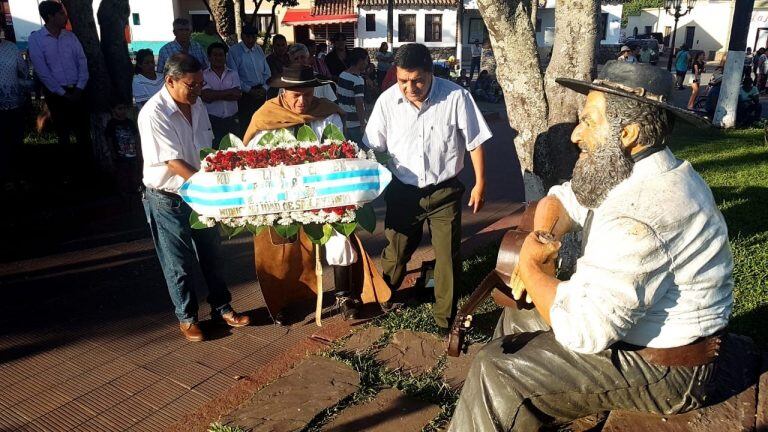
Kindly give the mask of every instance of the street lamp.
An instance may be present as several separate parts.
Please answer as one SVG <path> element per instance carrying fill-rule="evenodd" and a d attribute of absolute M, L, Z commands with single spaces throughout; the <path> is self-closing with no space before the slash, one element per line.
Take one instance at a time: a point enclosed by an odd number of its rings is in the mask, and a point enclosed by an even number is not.
<path fill-rule="evenodd" d="M 679 18 L 689 13 L 695 5 L 696 0 L 686 0 L 686 10 L 681 13 L 683 0 L 665 0 L 665 10 L 667 14 L 674 16 L 674 28 L 670 43 L 670 50 L 667 68 L 671 72 L 673 55 L 675 51 L 675 42 L 678 23 Z"/>

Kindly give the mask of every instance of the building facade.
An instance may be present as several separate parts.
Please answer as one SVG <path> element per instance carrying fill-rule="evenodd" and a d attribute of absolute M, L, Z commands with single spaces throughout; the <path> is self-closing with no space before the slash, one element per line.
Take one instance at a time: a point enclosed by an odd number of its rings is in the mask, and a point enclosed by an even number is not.
<path fill-rule="evenodd" d="M 693 50 L 700 50 L 706 52 L 708 60 L 715 60 L 719 61 L 728 49 L 735 0 L 698 0 L 691 12 L 679 18 L 676 37 L 674 45 L 676 49 L 684 44 Z M 629 16 L 627 26 L 622 30 L 627 37 L 635 35 L 656 32 L 663 33 L 667 47 L 673 30 L 674 17 L 670 15 L 662 8 L 648 8 L 642 10 L 639 16 Z M 747 46 L 755 50 L 768 44 L 768 0 L 755 0 L 748 36 Z"/>
<path fill-rule="evenodd" d="M 206 4 L 201 0 L 129 0 L 131 12 L 129 20 L 130 49 L 134 51 L 143 48 L 151 48 L 156 54 L 161 46 L 173 39 L 172 23 L 175 18 L 186 18 L 190 20 L 194 31 L 201 31 L 211 18 Z M 39 29 L 43 24 L 38 12 L 38 5 L 41 0 L 7 0 L 17 43 L 20 47 L 25 48 L 30 33 Z M 279 6 L 276 11 L 275 33 L 283 33 L 290 42 L 295 40 L 293 28 L 289 26 L 283 27 L 281 23 L 289 8 Z M 254 21 L 263 31 L 270 21 L 271 13 L 271 2 L 263 2 Z M 250 21 L 253 17 L 255 4 L 252 0 L 245 0 L 246 20 Z M 299 0 L 299 7 L 309 7 L 310 0 Z M 94 15 L 98 10 L 101 0 L 93 0 Z"/>

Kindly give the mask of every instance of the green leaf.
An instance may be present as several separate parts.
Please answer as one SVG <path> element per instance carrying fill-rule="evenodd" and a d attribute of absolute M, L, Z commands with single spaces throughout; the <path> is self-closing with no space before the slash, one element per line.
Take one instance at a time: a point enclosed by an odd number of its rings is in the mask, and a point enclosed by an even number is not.
<path fill-rule="evenodd" d="M 259 235 L 263 230 L 267 228 L 266 226 L 256 226 L 248 224 L 246 226 L 247 230 L 253 234 L 255 236 Z"/>
<path fill-rule="evenodd" d="M 229 133 L 220 140 L 219 146 L 219 150 L 223 150 L 227 149 L 231 147 L 242 147 L 243 144 L 240 138 L 233 134 Z"/>
<path fill-rule="evenodd" d="M 319 225 L 321 224 L 306 224 L 302 226 L 304 231 L 307 236 L 313 243 L 323 245 L 329 240 L 333 233 L 333 227 L 328 224 Z"/>
<path fill-rule="evenodd" d="M 189 219 L 191 228 L 196 229 L 204 229 L 209 227 L 203 223 L 199 220 L 199 214 L 194 211 L 192 211 Z"/>
<path fill-rule="evenodd" d="M 382 165 L 386 165 L 389 161 L 393 159 L 392 155 L 386 152 L 374 152 L 375 156 L 378 163 Z"/>
<path fill-rule="evenodd" d="M 240 226 L 234 228 L 229 236 L 230 239 L 240 234 L 246 230 L 246 227 L 242 226 Z"/>
<path fill-rule="evenodd" d="M 227 225 L 223 223 L 219 223 L 220 230 L 222 234 L 228 238 L 231 238 L 234 228 Z"/>
<path fill-rule="evenodd" d="M 293 237 L 298 234 L 298 232 L 300 227 L 297 223 L 292 225 L 275 225 L 274 228 L 277 234 L 284 238 L 288 239 Z"/>
<path fill-rule="evenodd" d="M 206 147 L 201 149 L 199 154 L 200 158 L 201 161 L 205 159 L 205 157 L 217 151 L 211 147 Z"/>
<path fill-rule="evenodd" d="M 345 138 L 341 130 L 333 123 L 329 123 L 324 129 L 322 135 L 322 141 L 327 139 L 343 141 Z"/>
<path fill-rule="evenodd" d="M 276 141 L 275 134 L 272 132 L 267 132 L 260 138 L 257 144 L 257 146 L 264 147 L 269 147 L 273 145 Z"/>
<path fill-rule="evenodd" d="M 348 237 L 354 232 L 357 227 L 357 222 L 351 222 L 349 223 L 333 223 L 333 227 L 336 231 L 345 236 Z"/>
<path fill-rule="evenodd" d="M 297 141 L 302 142 L 317 142 L 318 138 L 316 134 L 312 129 L 312 128 L 306 125 L 302 125 L 298 130 L 296 136 Z"/>
<path fill-rule="evenodd" d="M 371 203 L 367 203 L 360 208 L 356 210 L 356 220 L 360 227 L 373 234 L 376 226 L 376 219 L 375 212 L 373 208 L 370 204 Z"/>

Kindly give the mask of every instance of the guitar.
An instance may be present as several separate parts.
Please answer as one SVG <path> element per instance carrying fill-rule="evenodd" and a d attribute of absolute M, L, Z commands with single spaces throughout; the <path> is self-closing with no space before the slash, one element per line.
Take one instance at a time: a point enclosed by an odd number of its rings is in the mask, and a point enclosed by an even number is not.
<path fill-rule="evenodd" d="M 503 237 L 500 246 L 495 269 L 490 272 L 481 282 L 458 312 L 448 335 L 448 355 L 458 357 L 463 352 L 467 351 L 466 335 L 473 327 L 473 313 L 486 299 L 490 295 L 499 306 L 520 309 L 530 309 L 534 307 L 526 293 L 523 300 L 525 288 L 522 281 L 518 275 L 518 266 L 521 249 L 526 237 L 533 231 L 534 217 L 538 202 L 531 202 L 526 208 L 516 229 L 509 230 Z M 538 240 L 544 244 L 555 240 L 552 231 L 557 222 L 557 218 L 548 232 L 537 232 Z M 555 266 L 548 267 L 554 277 Z"/>

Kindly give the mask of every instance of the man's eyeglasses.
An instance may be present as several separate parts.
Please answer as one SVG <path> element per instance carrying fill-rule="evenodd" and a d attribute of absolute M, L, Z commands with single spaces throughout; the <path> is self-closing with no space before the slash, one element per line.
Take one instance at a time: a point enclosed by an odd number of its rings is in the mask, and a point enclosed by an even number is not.
<path fill-rule="evenodd" d="M 201 89 L 208 83 L 205 81 L 198 82 L 190 83 L 192 84 L 179 80 L 179 82 L 180 82 L 186 86 L 189 90 Z"/>

